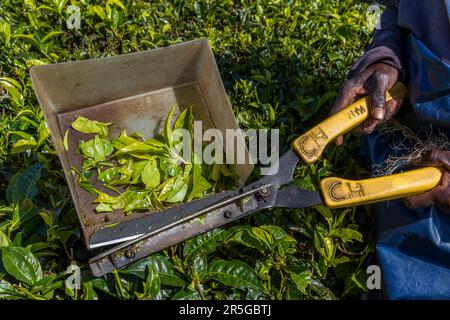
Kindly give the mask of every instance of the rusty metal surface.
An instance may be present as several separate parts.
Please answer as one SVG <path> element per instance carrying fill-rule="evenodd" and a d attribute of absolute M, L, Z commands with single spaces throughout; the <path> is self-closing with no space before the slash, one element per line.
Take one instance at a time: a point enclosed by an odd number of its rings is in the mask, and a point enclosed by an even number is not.
<path fill-rule="evenodd" d="M 214 210 L 210 211 L 201 219 L 193 219 L 162 231 L 142 240 L 138 241 L 134 244 L 126 246 L 122 249 L 109 254 L 106 251 L 103 255 L 92 258 L 89 262 L 92 271 L 95 276 L 101 276 L 115 269 L 123 267 L 135 261 L 166 248 L 221 226 L 241 218 L 263 208 L 270 207 L 276 199 L 276 191 L 274 187 L 271 187 L 272 194 L 271 199 L 266 202 L 262 199 L 257 199 L 254 194 L 249 195 L 243 199 L 239 198 L 231 203 Z M 254 190 L 256 194 L 259 191 Z"/>
<path fill-rule="evenodd" d="M 193 106 L 194 119 L 203 121 L 203 130 L 213 127 L 221 130 L 238 128 L 213 56 L 207 40 L 201 39 L 159 49 L 113 57 L 33 67 L 30 72 L 34 90 L 43 111 L 64 170 L 69 187 L 88 248 L 91 235 L 110 224 L 137 218 L 152 212 L 137 213 L 125 216 L 119 212 L 96 214 L 92 202 L 94 196 L 78 186 L 70 171 L 71 167 L 80 168 L 82 158 L 75 154 L 79 139 L 85 139 L 89 136 L 70 129 L 69 133 L 69 153 L 64 150 L 63 139 L 66 131 L 78 116 L 82 116 L 104 122 L 115 123 L 110 129 L 110 137 L 116 137 L 124 128 L 130 133 L 137 131 L 150 138 L 160 131 L 170 107 L 175 104 L 178 108 L 176 114 L 180 112 L 179 107 Z M 237 165 L 236 169 L 241 178 L 240 183 L 244 183 L 252 170 L 252 165 Z"/>

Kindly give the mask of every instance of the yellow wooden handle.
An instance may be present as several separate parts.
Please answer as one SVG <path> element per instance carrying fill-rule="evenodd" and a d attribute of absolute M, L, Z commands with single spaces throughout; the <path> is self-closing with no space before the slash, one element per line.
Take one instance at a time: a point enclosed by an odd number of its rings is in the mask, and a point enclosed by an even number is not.
<path fill-rule="evenodd" d="M 349 180 L 333 177 L 325 178 L 320 181 L 320 188 L 324 202 L 328 207 L 337 208 L 371 203 L 393 199 L 402 198 L 412 195 L 425 192 L 437 186 L 440 182 L 443 171 L 443 169 L 436 167 L 425 167 L 401 173 L 380 177 L 361 180 Z"/>
<path fill-rule="evenodd" d="M 325 120 L 314 127 L 294 140 L 291 146 L 302 160 L 306 163 L 313 163 L 318 160 L 327 145 L 340 135 L 344 134 L 357 126 L 369 117 L 368 104 L 369 98 L 367 96 L 358 100 L 347 107 L 329 117 Z M 397 82 L 394 86 L 386 95 L 387 102 L 393 98 L 403 98 L 406 94 L 406 88 L 401 82 Z"/>

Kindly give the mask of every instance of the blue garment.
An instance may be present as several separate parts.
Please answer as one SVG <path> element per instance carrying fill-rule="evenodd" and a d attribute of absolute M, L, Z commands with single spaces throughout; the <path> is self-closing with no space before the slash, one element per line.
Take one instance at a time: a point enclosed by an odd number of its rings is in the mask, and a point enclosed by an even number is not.
<path fill-rule="evenodd" d="M 375 30 L 374 39 L 368 47 L 365 53 L 353 66 L 349 73 L 349 77 L 352 77 L 365 69 L 372 64 L 380 62 L 393 66 L 400 70 L 402 78 L 406 78 L 407 72 L 407 38 L 409 34 L 414 34 L 417 38 L 422 40 L 426 47 L 430 49 L 441 60 L 445 60 L 450 64 L 450 0 L 379 0 L 377 1 L 387 6 L 381 17 L 381 28 Z"/>
<path fill-rule="evenodd" d="M 373 205 L 377 223 L 377 240 L 376 251 L 383 276 L 384 290 L 388 299 L 450 299 L 450 213 L 433 206 L 428 208 L 415 210 L 406 208 L 401 199 Z M 411 34 L 407 38 L 406 50 L 408 65 L 408 97 L 419 126 L 425 129 L 431 124 L 435 127 L 443 128 L 449 138 L 450 126 L 450 64 L 437 56 L 421 41 Z M 398 136 L 391 137 L 374 133 L 362 139 L 362 150 L 361 155 L 365 164 L 370 165 L 382 163 L 387 157 L 397 152 L 390 147 Z"/>
<path fill-rule="evenodd" d="M 408 64 L 408 73 L 409 77 L 408 82 L 409 101 L 413 104 L 416 118 L 420 123 L 427 126 L 429 124 L 450 128 L 450 63 L 441 59 L 431 52 L 423 42 L 417 39 L 411 34 L 410 36 L 408 50 L 409 55 Z"/>

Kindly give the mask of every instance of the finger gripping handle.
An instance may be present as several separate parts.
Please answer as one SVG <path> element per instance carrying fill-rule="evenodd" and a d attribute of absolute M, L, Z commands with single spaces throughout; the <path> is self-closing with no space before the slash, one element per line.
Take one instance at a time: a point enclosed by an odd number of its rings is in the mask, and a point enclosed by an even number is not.
<path fill-rule="evenodd" d="M 346 133 L 359 125 L 369 117 L 369 98 L 367 96 L 360 99 L 343 109 L 329 117 L 317 125 L 294 140 L 291 146 L 303 161 L 308 164 L 313 163 L 318 160 L 327 145 L 341 135 Z M 393 98 L 401 98 L 405 96 L 406 92 L 405 86 L 398 81 L 393 88 L 386 93 L 387 102 Z"/>
<path fill-rule="evenodd" d="M 332 177 L 322 179 L 320 183 L 320 187 L 324 203 L 328 206 L 334 208 L 344 207 L 377 202 L 400 198 L 402 198 L 430 190 L 439 184 L 442 176 L 443 169 L 435 167 L 426 167 L 401 173 L 380 177 L 362 180 L 350 180 Z"/>

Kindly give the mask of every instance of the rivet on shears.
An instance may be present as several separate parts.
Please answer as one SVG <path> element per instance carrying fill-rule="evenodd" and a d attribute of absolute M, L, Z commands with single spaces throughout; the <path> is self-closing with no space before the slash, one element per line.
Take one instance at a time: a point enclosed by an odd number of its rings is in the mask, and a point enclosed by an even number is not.
<path fill-rule="evenodd" d="M 270 189 L 268 187 L 265 187 L 261 188 L 258 192 L 257 197 L 260 198 L 264 198 L 268 197 L 270 193 Z"/>
<path fill-rule="evenodd" d="M 129 248 L 128 248 L 126 252 L 125 251 L 125 256 L 129 259 L 131 259 L 135 257 L 136 255 L 136 251 L 134 246 L 133 246 Z"/>
<path fill-rule="evenodd" d="M 224 216 L 224 217 L 228 219 L 231 218 L 232 214 L 232 212 L 228 210 L 226 210 L 226 212 L 225 210 L 223 214 Z"/>

